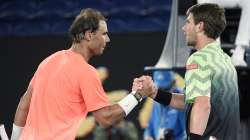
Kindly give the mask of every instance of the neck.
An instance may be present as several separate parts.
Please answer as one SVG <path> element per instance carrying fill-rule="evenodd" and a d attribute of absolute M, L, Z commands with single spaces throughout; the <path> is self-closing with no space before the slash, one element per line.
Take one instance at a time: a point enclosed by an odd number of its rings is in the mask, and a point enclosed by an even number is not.
<path fill-rule="evenodd" d="M 74 53 L 75 52 L 79 54 L 88 62 L 91 57 L 92 57 L 91 52 L 90 54 L 87 48 L 87 46 L 82 43 L 73 43 L 70 48 L 70 51 L 71 49 Z"/>
<path fill-rule="evenodd" d="M 204 38 L 197 39 L 197 42 L 195 46 L 195 49 L 199 50 L 203 48 L 207 45 L 215 41 L 214 39 L 206 37 L 202 37 Z"/>

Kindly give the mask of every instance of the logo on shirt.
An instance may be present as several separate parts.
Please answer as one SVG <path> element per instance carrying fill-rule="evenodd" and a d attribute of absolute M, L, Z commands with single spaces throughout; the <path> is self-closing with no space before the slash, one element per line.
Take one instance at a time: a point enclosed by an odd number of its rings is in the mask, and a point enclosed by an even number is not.
<path fill-rule="evenodd" d="M 186 70 L 198 69 L 196 68 L 198 68 L 198 64 L 188 64 L 190 65 L 186 65 Z"/>

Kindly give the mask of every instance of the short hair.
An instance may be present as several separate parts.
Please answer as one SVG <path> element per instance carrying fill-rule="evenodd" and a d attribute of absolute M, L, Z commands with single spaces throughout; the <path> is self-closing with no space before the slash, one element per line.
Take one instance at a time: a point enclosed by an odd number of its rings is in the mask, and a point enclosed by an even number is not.
<path fill-rule="evenodd" d="M 78 43 L 84 38 L 84 35 L 86 31 L 91 30 L 89 31 L 94 32 L 99 29 L 99 21 L 102 20 L 106 21 L 106 19 L 100 11 L 94 9 L 89 8 L 81 10 L 80 14 L 76 16 L 76 17 L 69 29 L 69 35 L 73 42 Z"/>
<path fill-rule="evenodd" d="M 194 5 L 188 9 L 187 14 L 188 16 L 191 12 L 192 14 L 194 19 L 194 23 L 197 24 L 202 21 L 203 23 L 204 21 L 204 30 L 206 35 L 211 38 L 215 39 L 219 37 L 226 27 L 226 23 L 225 12 L 224 8 L 223 8 L 216 4 L 209 3 L 206 3 L 202 4 L 198 4 Z"/>

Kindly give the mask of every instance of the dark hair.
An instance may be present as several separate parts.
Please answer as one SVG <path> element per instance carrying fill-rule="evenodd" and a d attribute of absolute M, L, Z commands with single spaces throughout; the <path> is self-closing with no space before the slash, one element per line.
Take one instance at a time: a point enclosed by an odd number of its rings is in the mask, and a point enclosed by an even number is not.
<path fill-rule="evenodd" d="M 80 14 L 76 16 L 76 17 L 69 29 L 69 33 L 70 37 L 71 38 L 73 42 L 78 43 L 84 38 L 84 35 L 86 31 L 90 30 L 91 32 L 95 32 L 99 27 L 99 21 L 101 20 L 105 20 L 106 22 L 106 19 L 102 14 L 101 12 L 90 8 L 86 8 L 88 9 L 81 10 Z"/>
<path fill-rule="evenodd" d="M 216 4 L 209 3 L 206 3 L 202 4 L 198 4 L 194 5 L 188 9 L 187 14 L 188 16 L 190 13 L 192 14 L 194 19 L 194 23 L 197 24 L 202 21 L 203 23 L 204 21 L 204 30 L 206 35 L 211 38 L 215 39 L 219 37 L 224 30 L 226 26 L 225 12 L 224 8 L 223 8 Z"/>

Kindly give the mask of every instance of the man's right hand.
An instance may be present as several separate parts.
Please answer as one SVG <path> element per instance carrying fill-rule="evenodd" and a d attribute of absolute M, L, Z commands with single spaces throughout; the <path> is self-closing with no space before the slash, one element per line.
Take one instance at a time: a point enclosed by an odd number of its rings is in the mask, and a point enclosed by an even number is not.
<path fill-rule="evenodd" d="M 141 94 L 141 96 L 145 97 L 149 97 L 154 98 L 156 95 L 158 90 L 156 86 L 155 86 L 153 81 L 151 77 L 149 76 L 142 76 L 138 78 L 135 78 L 133 84 L 132 91 L 135 91 Z"/>

